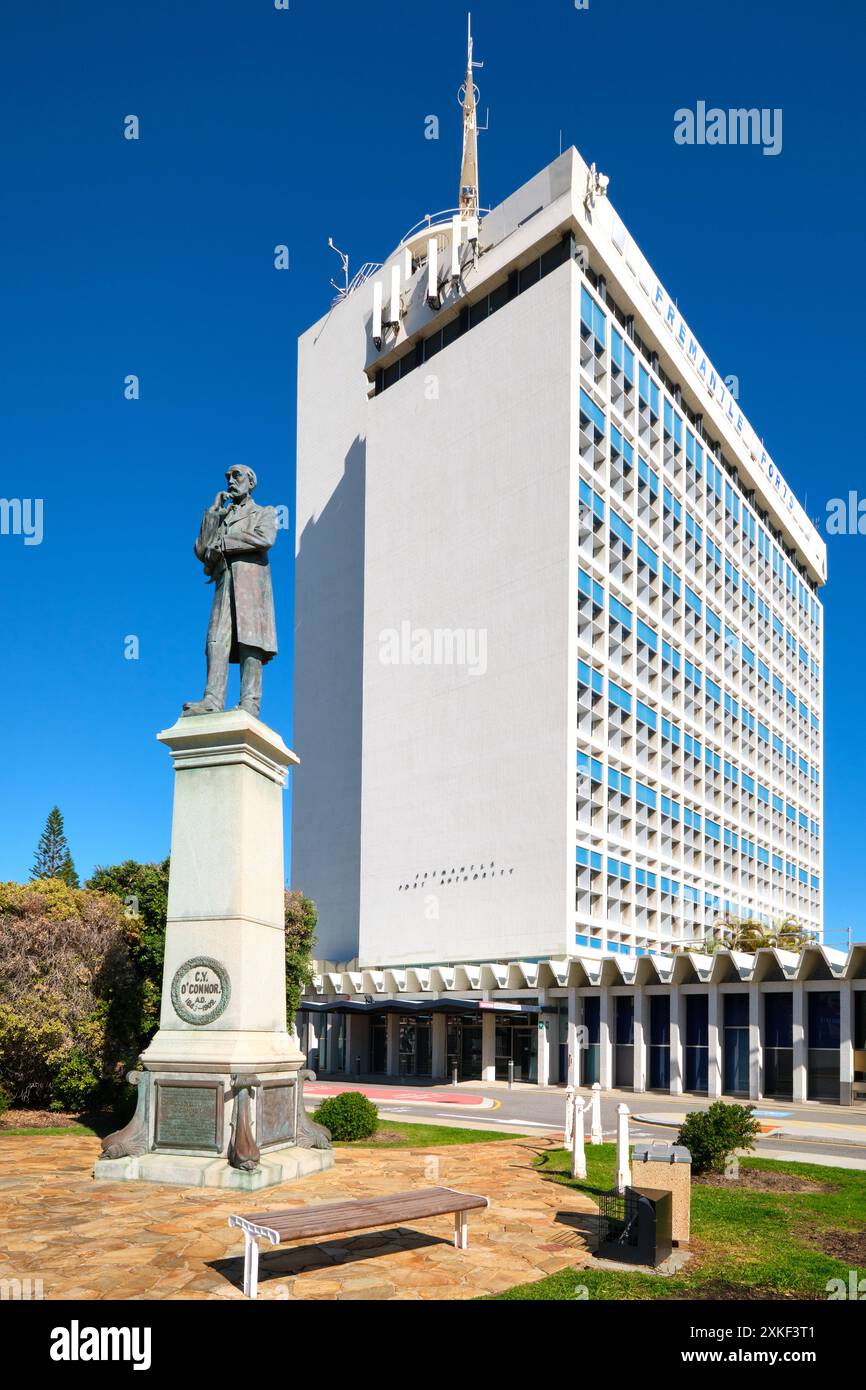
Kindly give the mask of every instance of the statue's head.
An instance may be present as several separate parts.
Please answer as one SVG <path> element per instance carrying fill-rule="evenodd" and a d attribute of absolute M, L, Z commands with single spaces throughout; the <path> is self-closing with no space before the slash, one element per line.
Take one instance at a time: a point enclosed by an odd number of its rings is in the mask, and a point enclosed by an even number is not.
<path fill-rule="evenodd" d="M 225 473 L 229 493 L 233 501 L 242 501 L 252 493 L 257 484 L 256 474 L 251 468 L 245 465 L 234 465 Z"/>

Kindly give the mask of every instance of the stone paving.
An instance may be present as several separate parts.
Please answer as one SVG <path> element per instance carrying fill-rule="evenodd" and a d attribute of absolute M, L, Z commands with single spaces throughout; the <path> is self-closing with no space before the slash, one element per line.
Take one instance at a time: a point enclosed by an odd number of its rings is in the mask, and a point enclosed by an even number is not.
<path fill-rule="evenodd" d="M 152 1184 L 98 1183 L 90 1176 L 100 1145 L 88 1136 L 7 1137 L 0 1140 L 0 1278 L 42 1278 L 45 1299 L 242 1299 L 243 1237 L 226 1225 L 229 1214 L 381 1194 L 430 1184 L 450 1186 L 490 1197 L 490 1209 L 469 1214 L 469 1250 L 453 1249 L 453 1216 L 435 1217 L 410 1228 L 390 1228 L 261 1249 L 259 1298 L 289 1300 L 468 1299 L 504 1290 L 586 1262 L 595 1206 L 586 1196 L 544 1179 L 532 1166 L 535 1155 L 551 1145 L 542 1138 L 426 1149 L 338 1149 L 335 1169 L 256 1194 L 229 1194 Z"/>

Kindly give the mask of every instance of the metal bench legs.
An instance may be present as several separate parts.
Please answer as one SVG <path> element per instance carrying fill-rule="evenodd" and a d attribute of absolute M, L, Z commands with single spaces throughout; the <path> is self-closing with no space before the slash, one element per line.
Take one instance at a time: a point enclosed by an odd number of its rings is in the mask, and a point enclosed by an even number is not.
<path fill-rule="evenodd" d="M 454 1239 L 454 1245 L 457 1250 L 466 1250 L 468 1246 L 468 1211 L 455 1212 Z"/>
<path fill-rule="evenodd" d="M 248 1231 L 244 1231 L 245 1243 L 244 1268 L 244 1294 L 251 1299 L 256 1299 L 257 1293 L 259 1250 L 256 1237 Z"/>

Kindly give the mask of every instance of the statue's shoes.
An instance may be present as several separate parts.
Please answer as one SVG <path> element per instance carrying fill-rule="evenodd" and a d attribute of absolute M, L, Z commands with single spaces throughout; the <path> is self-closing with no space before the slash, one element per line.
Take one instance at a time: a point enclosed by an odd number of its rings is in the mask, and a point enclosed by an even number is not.
<path fill-rule="evenodd" d="M 220 712 L 220 707 L 210 700 L 204 698 L 197 701 L 184 703 L 182 713 L 182 717 L 204 714 L 214 712 Z"/>
<path fill-rule="evenodd" d="M 241 702 L 234 708 L 248 713 L 255 718 L 259 718 L 259 708 L 257 707 L 253 708 L 248 704 Z"/>

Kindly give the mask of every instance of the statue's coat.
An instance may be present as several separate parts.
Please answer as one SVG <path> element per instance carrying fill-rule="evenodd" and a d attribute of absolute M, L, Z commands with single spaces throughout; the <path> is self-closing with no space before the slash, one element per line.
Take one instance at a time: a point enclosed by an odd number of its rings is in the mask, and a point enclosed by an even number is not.
<path fill-rule="evenodd" d="M 213 628 L 222 605 L 228 597 L 233 607 L 233 631 L 230 662 L 239 662 L 238 644 L 259 648 L 265 662 L 277 653 L 277 643 L 272 586 L 267 552 L 276 539 L 277 519 L 275 508 L 257 505 L 248 497 L 241 504 L 231 506 L 221 515 L 208 511 L 204 515 L 194 552 L 216 584 L 211 618 Z M 225 558 L 221 553 L 212 563 L 206 558 L 222 537 Z"/>

